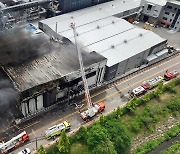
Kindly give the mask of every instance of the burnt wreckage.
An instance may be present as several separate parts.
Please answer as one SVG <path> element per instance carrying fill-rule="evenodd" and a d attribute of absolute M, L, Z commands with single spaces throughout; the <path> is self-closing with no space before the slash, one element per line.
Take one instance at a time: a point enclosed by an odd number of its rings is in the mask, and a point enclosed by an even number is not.
<path fill-rule="evenodd" d="M 24 36 L 18 40 L 17 33 L 17 30 L 15 30 L 16 33 L 12 32 L 11 31 L 11 35 L 6 35 L 11 40 L 4 42 L 1 34 L 1 41 L 0 45 L 1 47 L 1 51 L 0 65 L 3 70 L 11 80 L 15 88 L 19 93 L 18 97 L 16 98 L 18 107 L 24 116 L 25 117 L 29 117 L 37 113 L 42 111 L 56 103 L 66 101 L 71 99 L 83 93 L 83 85 L 79 68 L 79 64 L 78 57 L 75 45 L 65 38 L 60 41 L 51 38 L 41 31 L 36 29 L 32 25 L 28 25 L 22 28 L 23 32 Z M 102 83 L 104 75 L 107 59 L 95 52 L 89 53 L 81 50 L 84 64 L 89 87 L 94 88 Z M 21 39 L 26 40 L 28 41 L 21 41 Z M 19 31 L 22 33 L 22 30 Z"/>

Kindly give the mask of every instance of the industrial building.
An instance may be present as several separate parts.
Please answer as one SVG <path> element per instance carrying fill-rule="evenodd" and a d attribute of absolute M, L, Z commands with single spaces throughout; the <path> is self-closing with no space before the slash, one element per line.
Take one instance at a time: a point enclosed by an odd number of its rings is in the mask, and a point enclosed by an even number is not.
<path fill-rule="evenodd" d="M 165 25 L 171 29 L 175 30 L 176 31 L 180 31 L 180 1 L 170 0 L 172 1 L 168 1 L 162 13 L 162 18 L 160 22 Z"/>
<path fill-rule="evenodd" d="M 9 29 L 18 24 L 18 25 L 23 24 L 26 22 L 32 22 L 43 19 L 73 11 L 92 6 L 106 2 L 111 1 L 109 0 L 0 0 L 0 32 L 4 29 Z"/>
<path fill-rule="evenodd" d="M 39 22 L 39 28 L 44 31 L 44 33 L 30 24 L 22 28 L 35 39 L 40 36 L 46 42 L 40 41 L 37 45 L 37 55 L 29 54 L 25 54 L 21 55 L 22 51 L 18 56 L 9 58 L 8 55 L 0 58 L 1 67 L 12 82 L 15 88 L 19 91 L 20 95 L 17 99 L 18 106 L 24 116 L 29 117 L 41 112 L 57 103 L 64 103 L 73 98 L 82 94 L 83 92 L 83 85 L 79 68 L 79 63 L 75 44 L 73 31 L 70 27 L 70 23 L 74 22 L 76 26 L 77 38 L 78 46 L 81 51 L 85 68 L 86 75 L 90 89 L 96 88 L 109 81 L 119 78 L 136 70 L 141 66 L 145 66 L 150 65 L 168 56 L 168 51 L 166 48 L 167 40 L 160 37 L 151 31 L 148 31 L 137 27 L 124 20 L 128 17 L 134 17 L 138 16 L 142 10 L 140 6 L 140 1 L 133 0 L 122 1 L 116 0 L 112 2 L 109 2 L 73 12 L 51 18 L 43 20 Z M 2 40 L 0 43 L 1 48 L 8 46 L 15 47 L 17 43 L 16 39 L 2 45 Z M 25 56 L 28 56 L 22 61 L 17 63 L 16 58 L 20 59 Z"/>
<path fill-rule="evenodd" d="M 143 10 L 141 14 L 141 20 L 146 21 L 144 22 L 148 21 L 151 21 L 153 23 L 158 23 L 159 19 L 160 20 L 162 12 L 166 4 L 167 0 L 141 0 L 141 5 L 143 8 Z"/>
<path fill-rule="evenodd" d="M 111 5 L 103 4 L 99 6 L 107 6 L 99 10 L 97 6 L 55 17 L 49 19 L 43 20 L 39 22 L 39 28 L 48 33 L 56 32 L 63 37 L 65 37 L 74 42 L 74 35 L 72 30 L 69 26 L 72 21 L 76 24 L 76 28 L 78 45 L 85 51 L 90 53 L 94 51 L 100 54 L 107 59 L 106 70 L 104 80 L 111 80 L 119 77 L 138 68 L 142 65 L 146 65 L 151 64 L 167 56 L 168 52 L 166 48 L 166 44 L 167 40 L 160 37 L 154 33 L 137 27 L 131 24 L 125 20 L 118 17 L 124 18 L 133 14 L 131 10 L 128 15 L 127 10 L 124 10 L 124 8 L 135 11 L 135 15 L 140 9 L 136 0 L 136 5 L 129 5 L 133 2 L 125 3 L 123 9 L 113 10 L 111 8 L 112 4 L 115 9 L 121 3 L 117 2 L 117 6 L 113 2 L 109 2 Z M 113 12 L 107 12 L 111 9 Z M 121 14 L 123 16 L 118 16 Z"/>
<path fill-rule="evenodd" d="M 151 23 L 155 24 L 155 25 L 159 24 L 161 25 L 169 28 L 176 31 L 180 31 L 180 1 L 176 0 L 157 0 L 159 1 L 153 0 L 143 0 L 141 1 L 141 5 L 143 9 L 143 10 L 141 13 L 141 20 L 146 21 L 144 22 L 148 21 Z"/>
<path fill-rule="evenodd" d="M 48 44 L 48 46 L 52 45 L 52 48 L 45 53 L 32 57 L 28 57 L 28 60 L 23 61 L 20 63 L 18 63 L 6 55 L 8 57 L 3 57 L 0 62 L 2 68 L 6 73 L 13 83 L 15 88 L 20 92 L 17 103 L 24 116 L 29 116 L 34 114 L 54 104 L 63 100 L 67 100 L 67 96 L 70 99 L 81 94 L 83 91 L 83 86 L 81 76 L 79 69 L 79 63 L 76 48 L 71 42 L 65 39 L 59 42 L 58 40 L 54 40 L 42 32 L 35 30 L 31 25 L 30 32 L 33 37 L 41 36 L 41 38 L 45 38 L 46 42 L 42 42 L 39 46 L 42 50 L 47 48 L 46 44 Z M 92 88 L 102 83 L 104 75 L 106 62 L 107 62 L 106 58 L 95 52 L 89 53 L 82 51 L 82 57 L 84 61 L 85 71 L 89 87 Z M 8 45 L 9 46 L 15 47 L 17 42 L 15 40 L 6 45 L 1 43 L 1 47 L 4 48 Z M 38 50 L 35 51 L 38 52 Z"/>

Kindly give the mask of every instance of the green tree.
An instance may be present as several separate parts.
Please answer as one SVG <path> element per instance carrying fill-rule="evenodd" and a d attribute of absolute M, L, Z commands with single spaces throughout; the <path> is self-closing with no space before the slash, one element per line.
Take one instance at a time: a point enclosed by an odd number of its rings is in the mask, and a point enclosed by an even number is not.
<path fill-rule="evenodd" d="M 68 153 L 69 151 L 70 144 L 69 139 L 66 134 L 65 131 L 66 130 L 63 130 L 59 139 L 57 147 L 59 151 L 59 152 L 63 154 L 64 153 Z"/>
<path fill-rule="evenodd" d="M 87 141 L 87 131 L 86 127 L 82 126 L 81 126 L 79 130 L 77 131 L 76 135 L 76 139 L 83 142 L 84 143 L 88 142 Z"/>
<path fill-rule="evenodd" d="M 117 118 L 118 120 L 121 116 L 123 114 L 121 109 L 120 108 L 119 106 L 116 111 Z"/>
<path fill-rule="evenodd" d="M 104 115 L 101 115 L 100 118 L 100 125 L 103 126 L 105 125 L 105 119 Z"/>
<path fill-rule="evenodd" d="M 115 147 L 116 150 L 118 154 L 122 154 L 126 152 L 130 146 L 131 144 L 131 137 L 129 132 L 123 124 L 119 122 L 111 121 L 107 121 L 106 124 L 105 128 L 107 129 L 109 136 L 110 140 L 114 143 Z"/>
<path fill-rule="evenodd" d="M 41 144 L 40 147 L 38 149 L 38 154 L 46 154 L 47 153 L 43 146 Z"/>
<path fill-rule="evenodd" d="M 92 153 L 95 154 L 117 154 L 117 151 L 116 151 L 114 146 L 112 142 L 109 140 L 106 141 L 99 144 L 93 149 Z"/>
<path fill-rule="evenodd" d="M 107 140 L 108 138 L 107 132 L 105 128 L 98 124 L 97 125 L 93 125 L 88 132 L 88 136 L 87 141 L 89 147 L 93 149 L 94 148 L 99 144 Z"/>
<path fill-rule="evenodd" d="M 133 97 L 133 99 L 131 99 L 131 100 L 127 102 L 126 107 L 129 111 L 134 112 L 137 106 L 138 106 L 137 101 L 137 97 Z"/>

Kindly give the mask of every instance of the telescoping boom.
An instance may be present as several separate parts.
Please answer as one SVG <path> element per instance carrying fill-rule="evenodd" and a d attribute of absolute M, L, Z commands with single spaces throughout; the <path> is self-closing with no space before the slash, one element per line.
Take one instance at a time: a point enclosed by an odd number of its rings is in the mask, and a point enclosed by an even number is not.
<path fill-rule="evenodd" d="M 78 47 L 77 43 L 77 39 L 75 23 L 71 23 L 70 27 L 73 29 L 74 36 L 76 48 L 78 55 L 79 62 L 80 66 L 80 69 L 82 77 L 83 84 L 85 92 L 85 95 L 86 101 L 88 105 L 88 110 L 85 111 L 81 113 L 81 117 L 85 120 L 87 120 L 92 117 L 96 115 L 99 112 L 103 111 L 105 107 L 105 104 L 102 102 L 99 103 L 95 105 L 94 106 L 91 100 L 90 94 L 88 86 L 88 84 L 85 74 L 83 62 L 81 52 Z"/>

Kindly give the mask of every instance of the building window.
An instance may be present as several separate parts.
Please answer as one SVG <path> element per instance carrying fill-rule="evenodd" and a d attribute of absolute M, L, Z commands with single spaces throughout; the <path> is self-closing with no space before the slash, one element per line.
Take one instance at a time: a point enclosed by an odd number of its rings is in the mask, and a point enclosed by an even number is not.
<path fill-rule="evenodd" d="M 172 20 L 173 19 L 170 19 L 170 23 Z"/>
<path fill-rule="evenodd" d="M 168 9 L 172 9 L 172 6 L 167 6 Z"/>
<path fill-rule="evenodd" d="M 167 18 L 165 17 L 163 17 L 163 20 L 167 20 Z"/>
<path fill-rule="evenodd" d="M 171 15 L 174 16 L 174 14 Z"/>
<path fill-rule="evenodd" d="M 171 13 L 169 12 L 165 12 L 166 15 L 169 15 Z"/>
<path fill-rule="evenodd" d="M 173 9 L 176 10 L 177 10 L 177 8 Z"/>
<path fill-rule="evenodd" d="M 148 5 L 147 10 L 151 10 L 152 9 L 152 5 Z"/>

